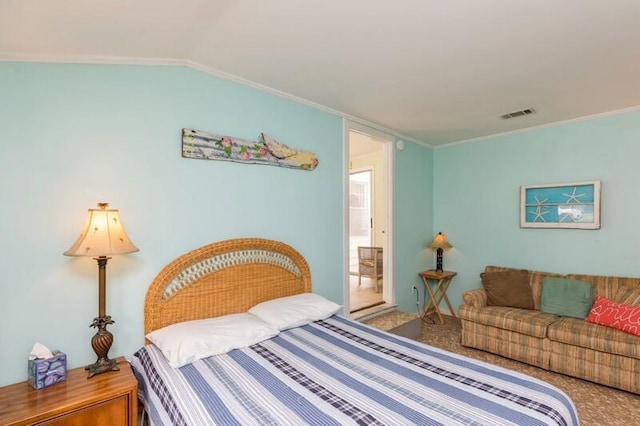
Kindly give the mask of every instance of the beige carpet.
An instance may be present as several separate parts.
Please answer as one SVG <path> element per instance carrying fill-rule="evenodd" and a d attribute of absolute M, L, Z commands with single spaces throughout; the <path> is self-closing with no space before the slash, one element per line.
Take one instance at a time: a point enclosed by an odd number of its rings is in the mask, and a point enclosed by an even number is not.
<path fill-rule="evenodd" d="M 582 426 L 610 426 L 627 425 L 631 426 L 640 425 L 640 395 L 634 394 L 548 371 L 522 363 L 477 350 L 461 346 L 460 341 L 461 330 L 459 320 L 448 316 L 444 316 L 445 324 L 430 324 L 423 321 L 422 333 L 418 340 L 431 345 L 518 371 L 548 382 L 561 389 L 571 397 L 578 411 Z"/>

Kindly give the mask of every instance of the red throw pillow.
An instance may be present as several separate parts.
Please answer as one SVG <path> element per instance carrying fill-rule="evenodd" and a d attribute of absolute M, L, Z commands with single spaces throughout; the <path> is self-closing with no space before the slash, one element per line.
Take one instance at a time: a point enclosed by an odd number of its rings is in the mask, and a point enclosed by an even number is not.
<path fill-rule="evenodd" d="M 621 303 L 614 302 L 602 296 L 597 296 L 596 300 L 586 320 L 588 322 L 594 323 L 618 329 L 625 332 L 640 336 L 640 306 L 629 305 Z"/>

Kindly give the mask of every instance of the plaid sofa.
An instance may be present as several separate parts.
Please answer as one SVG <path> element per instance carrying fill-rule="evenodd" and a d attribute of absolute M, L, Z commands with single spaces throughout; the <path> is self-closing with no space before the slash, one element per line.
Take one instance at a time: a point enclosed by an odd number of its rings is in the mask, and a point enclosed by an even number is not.
<path fill-rule="evenodd" d="M 534 310 L 529 310 L 509 307 L 487 306 L 487 297 L 483 288 L 463 293 L 463 303 L 458 310 L 462 325 L 462 345 L 483 350 L 533 365 L 545 369 L 640 394 L 640 337 L 611 328 L 587 322 L 576 318 L 563 317 L 539 311 L 543 278 L 548 277 L 562 277 L 590 282 L 593 286 L 594 297 L 600 295 L 615 300 L 619 290 L 630 287 L 640 289 L 640 279 L 617 277 L 571 274 L 566 275 L 537 271 L 527 271 L 534 298 Z M 506 267 L 487 266 L 485 272 L 514 270 Z"/>

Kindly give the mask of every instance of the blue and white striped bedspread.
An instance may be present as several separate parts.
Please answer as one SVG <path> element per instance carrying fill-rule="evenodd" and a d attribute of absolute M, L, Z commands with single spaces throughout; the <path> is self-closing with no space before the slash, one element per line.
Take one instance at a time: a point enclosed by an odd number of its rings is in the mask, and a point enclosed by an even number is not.
<path fill-rule="evenodd" d="M 573 402 L 560 390 L 535 378 L 435 348 L 378 330 L 340 316 L 333 316 L 328 319 L 282 332 L 278 336 L 250 347 L 197 361 L 178 369 L 172 369 L 156 346 L 147 345 L 133 356 L 132 365 L 140 384 L 139 389 L 152 425 L 413 425 L 579 425 Z"/>

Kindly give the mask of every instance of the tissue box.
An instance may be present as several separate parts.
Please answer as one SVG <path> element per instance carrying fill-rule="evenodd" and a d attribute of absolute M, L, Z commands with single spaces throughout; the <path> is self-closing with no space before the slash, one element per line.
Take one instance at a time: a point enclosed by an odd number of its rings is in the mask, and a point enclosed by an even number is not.
<path fill-rule="evenodd" d="M 28 381 L 31 386 L 36 389 L 39 389 L 65 380 L 67 375 L 66 360 L 66 354 L 59 351 L 53 351 L 53 357 L 46 359 L 34 359 L 28 361 Z"/>

